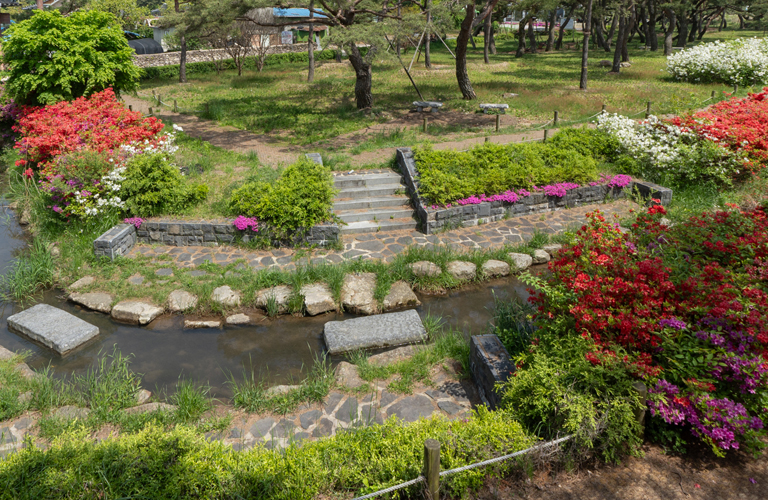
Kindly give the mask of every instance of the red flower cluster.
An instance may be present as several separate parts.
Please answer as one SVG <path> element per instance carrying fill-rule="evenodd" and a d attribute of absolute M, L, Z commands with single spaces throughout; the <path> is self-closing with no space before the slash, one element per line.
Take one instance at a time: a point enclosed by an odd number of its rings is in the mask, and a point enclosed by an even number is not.
<path fill-rule="evenodd" d="M 140 113 L 129 111 L 122 103 L 118 102 L 112 89 L 107 89 L 88 98 L 82 97 L 70 102 L 65 101 L 39 108 L 26 108 L 14 130 L 22 137 L 15 146 L 27 158 L 21 162 L 29 162 L 43 171 L 50 160 L 67 152 L 88 149 L 100 152 L 115 150 L 121 145 L 152 138 L 163 128 L 163 124 L 154 117 L 143 117 Z"/>
<path fill-rule="evenodd" d="M 716 141 L 723 147 L 746 154 L 753 172 L 763 168 L 768 160 L 768 86 L 759 93 L 749 94 L 746 98 L 728 100 L 720 102 L 703 111 L 684 117 L 676 117 L 671 120 L 673 124 L 689 129 L 703 138 Z"/>

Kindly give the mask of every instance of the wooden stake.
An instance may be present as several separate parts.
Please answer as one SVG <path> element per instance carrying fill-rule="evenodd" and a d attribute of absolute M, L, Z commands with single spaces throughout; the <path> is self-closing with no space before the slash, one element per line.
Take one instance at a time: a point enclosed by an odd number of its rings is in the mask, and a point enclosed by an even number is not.
<path fill-rule="evenodd" d="M 153 115 L 153 108 L 151 107 L 149 107 L 149 115 Z"/>
<path fill-rule="evenodd" d="M 177 100 L 175 98 L 173 101 L 173 110 L 174 112 L 178 112 Z"/>
<path fill-rule="evenodd" d="M 423 133 L 427 133 L 428 129 L 428 119 L 425 115 L 423 118 Z"/>
<path fill-rule="evenodd" d="M 602 110 L 601 110 L 603 113 L 606 112 L 606 108 L 607 108 L 606 104 L 603 104 L 602 106 Z"/>
<path fill-rule="evenodd" d="M 427 439 L 424 445 L 424 475 L 426 482 L 428 494 L 428 498 L 432 500 L 439 500 L 439 495 L 440 452 L 440 445 L 439 441 L 432 439 Z"/>
<path fill-rule="evenodd" d="M 132 106 L 133 105 L 129 105 L 129 107 L 128 105 L 129 111 L 133 111 Z"/>
<path fill-rule="evenodd" d="M 553 126 L 556 127 L 558 126 L 559 117 L 559 113 L 558 111 L 554 111 L 554 115 Z"/>
<path fill-rule="evenodd" d="M 546 142 L 548 138 L 548 129 L 544 129 L 544 133 L 543 142 Z"/>
<path fill-rule="evenodd" d="M 647 103 L 645 117 L 647 118 L 650 116 L 651 112 L 651 101 L 648 101 Z"/>

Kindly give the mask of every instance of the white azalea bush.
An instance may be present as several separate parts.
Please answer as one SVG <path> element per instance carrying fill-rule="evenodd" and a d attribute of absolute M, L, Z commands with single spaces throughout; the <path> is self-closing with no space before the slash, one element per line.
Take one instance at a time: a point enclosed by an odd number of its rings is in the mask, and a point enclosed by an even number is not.
<path fill-rule="evenodd" d="M 663 122 L 653 115 L 641 122 L 617 114 L 603 113 L 598 116 L 597 127 L 617 140 L 620 150 L 616 152 L 629 158 L 616 163 L 625 173 L 672 185 L 693 181 L 715 181 L 729 185 L 744 165 L 743 159 L 738 155 L 723 147 L 710 138 L 703 138 L 687 128 Z"/>
<path fill-rule="evenodd" d="M 768 82 L 768 38 L 743 38 L 727 42 L 719 41 L 698 45 L 669 56 L 667 60 L 667 70 L 672 77 L 678 80 L 699 83 L 720 82 L 732 85 L 736 84 L 744 86 L 760 84 Z"/>

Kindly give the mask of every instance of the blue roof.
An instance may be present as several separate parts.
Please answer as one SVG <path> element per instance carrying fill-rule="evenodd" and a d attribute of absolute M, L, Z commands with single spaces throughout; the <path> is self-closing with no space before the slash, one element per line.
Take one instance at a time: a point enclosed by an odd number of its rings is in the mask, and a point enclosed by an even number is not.
<path fill-rule="evenodd" d="M 309 9 L 297 8 L 273 8 L 273 14 L 275 17 L 290 18 L 308 18 L 310 14 Z M 315 12 L 314 17 L 319 18 L 326 18 L 327 16 Z"/>

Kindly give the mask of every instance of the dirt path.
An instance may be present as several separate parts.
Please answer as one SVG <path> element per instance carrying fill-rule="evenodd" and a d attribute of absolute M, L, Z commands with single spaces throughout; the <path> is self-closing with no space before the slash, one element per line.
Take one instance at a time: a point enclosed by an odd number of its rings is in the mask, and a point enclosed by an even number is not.
<path fill-rule="evenodd" d="M 182 127 L 185 133 L 192 137 L 199 138 L 221 148 L 241 153 L 256 152 L 262 164 L 272 166 L 294 162 L 301 154 L 317 151 L 317 148 L 288 145 L 273 137 L 219 125 L 213 121 L 201 119 L 192 115 L 176 113 L 164 107 L 153 107 L 154 115 L 164 121 L 170 121 Z M 340 136 L 330 143 L 337 148 L 358 144 L 373 135 L 421 125 L 422 115 L 415 113 L 402 115 L 387 123 L 375 125 L 363 130 Z M 442 112 L 429 115 L 430 125 L 444 125 L 461 123 L 468 126 L 481 126 L 494 123 L 494 117 L 490 115 L 459 113 L 458 112 Z M 395 152 L 395 147 L 364 152 L 350 157 L 350 164 L 355 167 L 381 163 L 391 159 Z M 467 149 L 484 142 L 484 137 L 460 139 L 463 134 L 445 134 L 444 138 L 455 139 L 435 144 L 434 148 L 439 150 L 450 149 Z M 543 129 L 527 132 L 490 136 L 490 142 L 504 144 L 544 138 Z M 133 110 L 149 114 L 149 102 L 126 94 L 123 99 Z M 501 127 L 520 124 L 517 118 L 507 115 L 502 115 Z"/>
<path fill-rule="evenodd" d="M 626 459 L 621 465 L 593 464 L 571 474 L 562 473 L 550 474 L 545 471 L 539 471 L 529 480 L 512 481 L 489 479 L 480 493 L 474 496 L 474 500 L 509 499 L 544 500 L 666 500 L 689 499 L 724 500 L 762 500 L 768 497 L 768 457 L 764 454 L 755 459 L 745 452 L 730 452 L 726 458 L 717 458 L 708 450 L 701 448 L 692 450 L 684 457 L 664 454 L 661 448 L 653 445 L 645 445 L 643 457 Z"/>

